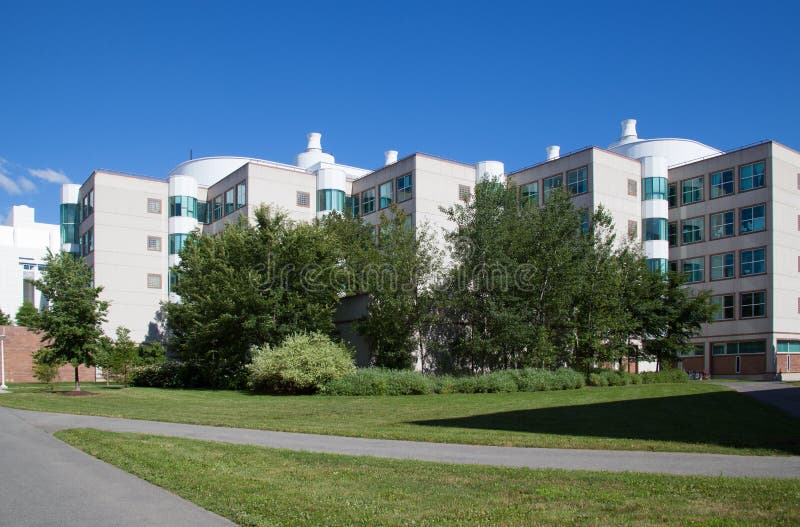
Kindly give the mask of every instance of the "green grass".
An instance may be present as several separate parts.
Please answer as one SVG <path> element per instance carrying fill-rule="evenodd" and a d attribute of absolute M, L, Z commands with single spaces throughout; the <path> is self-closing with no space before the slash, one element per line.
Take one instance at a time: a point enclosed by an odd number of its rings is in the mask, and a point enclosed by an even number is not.
<path fill-rule="evenodd" d="M 230 391 L 174 390 L 147 388 L 106 389 L 102 384 L 84 386 L 100 394 L 89 397 L 67 397 L 42 391 L 38 385 L 13 385 L 13 393 L 0 396 L 0 405 L 24 409 L 235 427 L 376 438 L 474 444 L 537 447 L 702 452 L 766 455 L 800 454 L 800 420 L 723 387 L 698 383 L 592 388 L 554 392 L 377 397 L 269 396 Z"/>
<path fill-rule="evenodd" d="M 308 453 L 133 434 L 119 434 L 89 430 L 69 430 L 56 433 L 59 438 L 91 454 L 245 526 L 352 526 L 401 525 L 428 526 L 637 525 L 703 525 L 707 526 L 800 525 L 800 481 L 671 476 L 631 473 L 614 474 L 594 472 L 500 468 Z"/>

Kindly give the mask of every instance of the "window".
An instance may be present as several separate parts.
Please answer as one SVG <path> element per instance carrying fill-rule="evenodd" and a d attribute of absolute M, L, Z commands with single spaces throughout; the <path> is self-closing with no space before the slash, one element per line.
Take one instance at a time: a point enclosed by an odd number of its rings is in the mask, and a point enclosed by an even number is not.
<path fill-rule="evenodd" d="M 740 276 L 746 276 L 766 273 L 765 258 L 765 248 L 756 248 L 758 249 L 745 250 L 740 252 Z"/>
<path fill-rule="evenodd" d="M 668 242 L 670 247 L 674 247 L 678 245 L 677 222 L 668 222 Z"/>
<path fill-rule="evenodd" d="M 668 233 L 667 232 L 668 227 L 667 224 L 667 220 L 663 218 L 648 218 L 643 220 L 643 232 L 645 241 L 652 240 L 667 240 Z"/>
<path fill-rule="evenodd" d="M 471 193 L 470 187 L 467 185 L 459 185 L 458 189 L 459 199 L 463 201 L 467 201 L 470 199 Z"/>
<path fill-rule="evenodd" d="M 710 235 L 710 239 L 718 239 L 733 236 L 734 234 L 734 211 L 733 210 L 712 214 L 710 217 L 710 226 L 711 230 Z"/>
<path fill-rule="evenodd" d="M 734 295 L 717 295 L 710 298 L 712 304 L 718 307 L 714 315 L 714 321 L 733 320 L 735 316 Z"/>
<path fill-rule="evenodd" d="M 154 289 L 162 289 L 162 278 L 161 274 L 147 274 L 147 287 Z"/>
<path fill-rule="evenodd" d="M 168 212 L 170 217 L 180 216 L 184 216 L 193 218 L 197 218 L 197 199 L 189 196 L 173 196 L 169 198 L 169 208 Z"/>
<path fill-rule="evenodd" d="M 704 356 L 704 348 L 705 348 L 704 344 L 694 344 L 696 345 L 691 345 L 687 348 L 680 351 L 678 351 L 678 356 L 683 357 L 700 356 Z"/>
<path fill-rule="evenodd" d="M 188 238 L 188 234 L 182 233 L 176 234 L 169 234 L 169 254 L 177 254 L 183 249 L 186 239 Z"/>
<path fill-rule="evenodd" d="M 710 256 L 711 280 L 718 280 L 732 278 L 735 276 L 734 252 L 714 255 Z"/>
<path fill-rule="evenodd" d="M 224 194 L 224 214 L 227 215 L 231 213 L 235 210 L 235 188 L 231 188 L 226 190 Z"/>
<path fill-rule="evenodd" d="M 703 201 L 703 176 L 699 176 L 694 178 L 688 179 L 681 182 L 682 202 L 685 205 L 698 202 Z"/>
<path fill-rule="evenodd" d="M 651 259 L 647 259 L 646 261 L 648 268 L 650 272 L 657 273 L 663 275 L 667 273 L 668 263 L 666 259 L 655 258 Z"/>
<path fill-rule="evenodd" d="M 246 182 L 240 182 L 236 187 L 236 209 L 242 208 L 246 205 L 247 201 L 247 197 Z"/>
<path fill-rule="evenodd" d="M 360 202 L 358 194 L 355 194 L 350 197 L 350 212 L 352 217 L 358 217 L 359 213 L 359 204 Z"/>
<path fill-rule="evenodd" d="M 739 191 L 746 191 L 762 187 L 764 186 L 765 182 L 764 173 L 765 175 L 765 161 L 760 161 L 758 162 L 742 166 L 739 169 Z"/>
<path fill-rule="evenodd" d="M 628 232 L 628 237 L 632 239 L 636 238 L 638 235 L 637 222 L 634 220 L 628 220 L 628 227 L 627 234 Z"/>
<path fill-rule="evenodd" d="M 648 178 L 644 178 L 643 183 L 643 200 L 668 200 L 668 186 L 667 179 L 662 177 L 650 177 Z"/>
<path fill-rule="evenodd" d="M 673 260 L 668 262 L 668 268 L 670 272 L 677 273 L 679 269 L 678 262 Z"/>
<path fill-rule="evenodd" d="M 734 173 L 732 169 L 713 173 L 710 176 L 710 195 L 711 199 L 734 194 Z"/>
<path fill-rule="evenodd" d="M 761 204 L 750 207 L 744 208 L 740 210 L 740 234 L 762 231 L 765 230 L 765 204 Z"/>
<path fill-rule="evenodd" d="M 793 341 L 787 340 L 777 340 L 777 351 L 781 353 L 800 353 L 800 341 L 794 340 Z"/>
<path fill-rule="evenodd" d="M 384 183 L 379 186 L 379 208 L 382 209 L 389 207 L 393 201 L 393 186 L 394 186 L 392 181 L 387 181 L 389 182 Z"/>
<path fill-rule="evenodd" d="M 80 253 L 83 257 L 89 254 L 94 251 L 94 238 L 93 227 L 87 230 L 80 238 Z"/>
<path fill-rule="evenodd" d="M 723 355 L 756 354 L 765 353 L 766 347 L 766 341 L 749 341 L 747 342 L 738 342 L 716 343 L 712 345 L 712 355 Z"/>
<path fill-rule="evenodd" d="M 559 174 L 560 175 L 550 177 L 545 179 L 543 183 L 543 192 L 545 201 L 549 196 L 555 189 L 560 188 L 563 184 L 563 177 Z"/>
<path fill-rule="evenodd" d="M 221 195 L 214 197 L 213 204 L 213 221 L 220 219 L 223 215 L 223 197 Z"/>
<path fill-rule="evenodd" d="M 588 172 L 587 167 L 582 167 L 577 169 L 568 171 L 567 174 L 567 183 L 568 189 L 571 194 L 582 194 L 588 192 Z"/>
<path fill-rule="evenodd" d="M 346 204 L 345 191 L 334 189 L 321 189 L 317 191 L 317 211 L 337 211 L 344 212 Z"/>
<path fill-rule="evenodd" d="M 397 194 L 396 196 L 397 202 L 402 202 L 411 199 L 413 191 L 412 184 L 412 174 L 411 173 L 401 176 L 396 179 L 396 188 Z"/>
<path fill-rule="evenodd" d="M 147 198 L 147 212 L 150 213 L 161 214 L 161 199 Z"/>
<path fill-rule="evenodd" d="M 682 232 L 681 240 L 683 244 L 695 243 L 703 240 L 704 221 L 703 217 L 684 220 L 681 224 Z"/>
<path fill-rule="evenodd" d="M 310 193 L 302 191 L 296 191 L 296 205 L 300 207 L 310 207 Z"/>
<path fill-rule="evenodd" d="M 579 212 L 581 221 L 580 229 L 583 234 L 587 234 L 589 231 L 590 219 L 590 215 L 589 211 L 585 209 L 581 209 Z"/>
<path fill-rule="evenodd" d="M 523 185 L 522 185 L 520 190 L 521 194 L 520 204 L 524 206 L 528 204 L 535 206 L 538 206 L 539 200 L 538 181 Z"/>
<path fill-rule="evenodd" d="M 741 318 L 749 318 L 762 317 L 766 316 L 766 291 L 759 291 L 755 292 L 740 293 L 740 314 Z"/>
<path fill-rule="evenodd" d="M 90 189 L 83 197 L 81 203 L 81 221 L 89 216 L 93 214 L 94 202 L 94 189 Z"/>
<path fill-rule="evenodd" d="M 154 251 L 161 252 L 161 238 L 159 237 L 147 236 L 147 251 Z"/>
<path fill-rule="evenodd" d="M 671 208 L 677 207 L 677 183 L 672 183 L 668 185 L 668 207 Z"/>
<path fill-rule="evenodd" d="M 687 275 L 687 283 L 695 283 L 704 281 L 704 257 L 695 258 L 684 260 L 682 263 L 682 272 Z"/>
<path fill-rule="evenodd" d="M 361 207 L 362 215 L 366 215 L 375 211 L 375 189 L 373 188 L 365 191 L 361 193 Z"/>
<path fill-rule="evenodd" d="M 627 182 L 627 191 L 629 196 L 637 196 L 637 184 L 636 180 L 632 179 L 628 179 Z"/>

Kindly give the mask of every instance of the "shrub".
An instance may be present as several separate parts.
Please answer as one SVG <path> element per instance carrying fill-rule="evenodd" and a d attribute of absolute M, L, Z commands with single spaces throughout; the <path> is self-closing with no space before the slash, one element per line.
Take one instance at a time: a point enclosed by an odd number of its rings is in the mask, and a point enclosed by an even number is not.
<path fill-rule="evenodd" d="M 324 394 L 333 395 L 366 396 L 377 395 L 417 395 L 435 392 L 435 381 L 429 377 L 425 376 L 418 372 L 409 370 L 395 370 L 379 368 L 361 368 L 346 376 L 327 382 L 321 390 Z"/>
<path fill-rule="evenodd" d="M 199 370 L 193 363 L 171 360 L 162 363 L 136 367 L 133 371 L 131 382 L 134 386 L 166 388 L 192 388 L 201 386 L 204 384 L 200 375 Z"/>
<path fill-rule="evenodd" d="M 555 371 L 555 377 L 557 389 L 567 390 L 568 389 L 578 389 L 585 386 L 585 379 L 582 374 L 568 368 L 561 368 Z"/>
<path fill-rule="evenodd" d="M 57 376 L 60 365 L 58 364 L 41 361 L 34 359 L 33 376 L 41 382 L 46 384 L 51 391 L 53 391 L 55 387 L 54 381 Z"/>
<path fill-rule="evenodd" d="M 678 369 L 665 369 L 657 372 L 646 372 L 642 374 L 641 373 L 643 384 L 665 383 L 684 383 L 689 381 L 688 375 L 685 371 Z"/>
<path fill-rule="evenodd" d="M 498 371 L 482 375 L 470 376 L 456 378 L 453 388 L 455 393 L 505 393 L 518 391 L 516 383 L 512 375 L 505 371 Z"/>
<path fill-rule="evenodd" d="M 274 393 L 313 393 L 319 391 L 326 383 L 344 376 L 355 371 L 351 352 L 341 343 L 335 343 L 323 333 L 298 333 L 287 337 L 278 347 L 272 348 L 268 345 L 252 348 L 253 358 L 252 363 L 247 367 L 250 387 L 256 390 Z"/>
<path fill-rule="evenodd" d="M 608 379 L 604 376 L 598 373 L 589 373 L 587 382 L 589 386 L 600 387 L 604 386 L 608 386 Z"/>

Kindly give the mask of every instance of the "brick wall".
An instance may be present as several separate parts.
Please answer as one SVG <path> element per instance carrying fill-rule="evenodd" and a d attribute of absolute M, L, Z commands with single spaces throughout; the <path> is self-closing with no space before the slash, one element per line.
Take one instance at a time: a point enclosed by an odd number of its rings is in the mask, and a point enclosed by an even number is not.
<path fill-rule="evenodd" d="M 33 382 L 38 382 L 33 376 L 32 372 L 33 362 L 33 354 L 45 345 L 38 335 L 24 327 L 8 326 L 0 326 L 0 333 L 5 329 L 6 337 L 4 343 L 6 383 Z M 57 381 L 70 382 L 74 380 L 74 368 L 69 364 L 59 369 Z M 94 382 L 96 377 L 96 369 L 79 366 L 79 372 L 80 380 L 84 382 Z"/>
<path fill-rule="evenodd" d="M 789 372 L 796 373 L 800 372 L 800 354 L 795 353 L 791 354 L 781 353 L 777 353 L 777 373 Z M 787 365 L 787 356 L 790 362 Z"/>
<path fill-rule="evenodd" d="M 766 359 L 765 354 L 747 354 L 745 355 L 740 355 L 740 370 L 739 374 L 746 375 L 756 375 L 766 373 Z M 736 355 L 718 355 L 711 357 L 711 375 L 736 375 Z"/>

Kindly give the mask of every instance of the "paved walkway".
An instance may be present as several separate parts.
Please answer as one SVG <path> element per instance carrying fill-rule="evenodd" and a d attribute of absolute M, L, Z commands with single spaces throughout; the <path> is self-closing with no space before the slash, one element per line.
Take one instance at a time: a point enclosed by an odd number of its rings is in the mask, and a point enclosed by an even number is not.
<path fill-rule="evenodd" d="M 206 426 L 149 421 L 38 412 L 0 408 L 0 416 L 5 420 L 9 414 L 36 428 L 49 432 L 67 428 L 93 428 L 107 431 L 144 433 L 204 440 L 326 453 L 471 464 L 537 468 L 552 468 L 622 472 L 628 471 L 690 475 L 701 475 L 768 478 L 800 478 L 800 456 L 777 457 L 625 451 L 499 447 L 369 439 Z"/>
<path fill-rule="evenodd" d="M 800 387 L 776 381 L 731 382 L 717 381 L 713 381 L 712 383 L 730 388 L 738 392 L 746 394 L 755 398 L 762 402 L 776 406 L 785 412 L 796 417 L 800 417 Z"/>
<path fill-rule="evenodd" d="M 0 525 L 20 527 L 72 526 L 91 527 L 120 526 L 230 527 L 234 524 L 162 489 L 88 455 L 63 443 L 15 412 L 0 407 Z"/>

